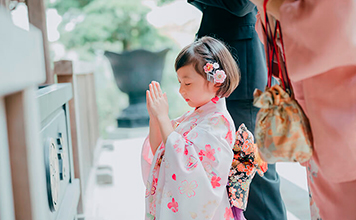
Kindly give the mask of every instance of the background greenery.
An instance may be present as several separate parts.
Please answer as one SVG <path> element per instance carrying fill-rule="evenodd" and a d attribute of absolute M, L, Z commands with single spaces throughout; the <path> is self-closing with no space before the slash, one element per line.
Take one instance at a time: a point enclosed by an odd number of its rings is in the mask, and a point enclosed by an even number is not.
<path fill-rule="evenodd" d="M 67 52 L 74 52 L 78 55 L 80 60 L 95 62 L 96 66 L 95 73 L 96 80 L 97 100 L 99 116 L 100 130 L 102 136 L 106 137 L 106 128 L 109 126 L 116 126 L 116 118 L 122 110 L 128 106 L 128 96 L 119 90 L 115 83 L 109 61 L 103 56 L 103 52 L 107 50 L 119 52 L 141 48 L 157 51 L 167 47 L 171 49 L 166 58 L 165 66 L 163 76 L 161 83 L 163 90 L 167 92 L 170 108 L 170 117 L 173 118 L 177 117 L 190 108 L 187 105 L 178 93 L 178 86 L 179 86 L 173 66 L 175 57 L 181 48 L 167 37 L 163 35 L 147 21 L 146 16 L 151 9 L 142 4 L 142 0 L 58 0 L 54 2 L 47 2 L 48 8 L 55 8 L 62 17 L 62 21 L 58 28 L 60 35 L 59 43 L 63 44 Z M 157 5 L 166 4 L 174 0 L 157 0 Z"/>

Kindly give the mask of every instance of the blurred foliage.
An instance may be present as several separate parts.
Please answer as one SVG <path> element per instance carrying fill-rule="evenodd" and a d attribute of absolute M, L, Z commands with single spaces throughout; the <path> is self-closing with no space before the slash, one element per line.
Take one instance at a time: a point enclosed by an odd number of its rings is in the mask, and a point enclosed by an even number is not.
<path fill-rule="evenodd" d="M 52 2 L 51 2 L 47 0 L 47 4 L 46 2 L 47 7 L 52 8 L 56 8 L 59 14 L 63 15 L 65 13 L 72 11 L 76 11 L 80 10 L 94 0 L 59 0 Z"/>
<path fill-rule="evenodd" d="M 95 0 L 59 0 L 52 2 L 51 2 L 48 0 L 47 0 L 46 5 L 50 8 L 56 8 L 59 14 L 63 15 L 65 13 L 74 9 L 78 9 L 80 10 L 93 1 Z M 158 6 L 159 6 L 175 1 L 173 0 L 156 0 L 157 7 Z M 130 0 L 124 0 L 127 2 L 132 1 Z M 107 0 L 101 0 L 105 2 Z M 121 0 L 117 0 L 119 1 Z"/>
<path fill-rule="evenodd" d="M 149 24 L 146 18 L 147 14 L 151 9 L 142 4 L 142 0 L 83 0 L 77 1 L 59 0 L 54 3 L 49 3 L 49 7 L 56 8 L 59 14 L 63 16 L 63 20 L 59 28 L 61 35 L 60 41 L 65 45 L 67 49 L 77 49 L 84 48 L 93 54 L 96 50 L 111 50 L 115 49 L 116 51 L 131 50 L 141 48 L 151 50 L 164 45 L 169 39 L 159 34 L 156 28 Z M 161 0 L 160 2 L 173 1 L 171 0 Z"/>
<path fill-rule="evenodd" d="M 159 6 L 163 5 L 167 3 L 173 2 L 176 0 L 158 0 L 156 1 L 158 6 Z"/>

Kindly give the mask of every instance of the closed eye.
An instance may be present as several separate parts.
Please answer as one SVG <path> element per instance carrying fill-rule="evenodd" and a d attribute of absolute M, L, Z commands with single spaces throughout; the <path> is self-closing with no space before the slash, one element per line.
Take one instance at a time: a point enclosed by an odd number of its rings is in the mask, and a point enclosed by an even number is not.
<path fill-rule="evenodd" d="M 185 83 L 186 87 L 187 86 L 191 85 L 191 83 Z"/>

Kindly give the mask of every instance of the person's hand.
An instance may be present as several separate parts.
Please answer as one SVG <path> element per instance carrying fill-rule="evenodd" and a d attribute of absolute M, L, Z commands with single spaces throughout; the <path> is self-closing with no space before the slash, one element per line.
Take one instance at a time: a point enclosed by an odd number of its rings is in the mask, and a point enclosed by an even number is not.
<path fill-rule="evenodd" d="M 167 98 L 166 93 L 163 94 L 161 90 L 160 86 L 158 82 L 152 81 L 150 85 L 149 86 L 149 90 L 146 91 L 146 100 L 148 112 L 150 116 L 153 120 L 157 119 L 160 116 L 168 116 L 169 107 Z"/>

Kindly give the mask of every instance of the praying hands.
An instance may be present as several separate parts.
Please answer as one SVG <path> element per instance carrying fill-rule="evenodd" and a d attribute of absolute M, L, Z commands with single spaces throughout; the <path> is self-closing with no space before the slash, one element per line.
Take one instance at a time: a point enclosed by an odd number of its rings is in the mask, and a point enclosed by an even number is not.
<path fill-rule="evenodd" d="M 152 81 L 149 86 L 149 90 L 146 91 L 146 100 L 147 108 L 150 118 L 150 139 L 151 147 L 153 154 L 156 152 L 157 148 L 161 141 L 165 143 L 169 135 L 173 132 L 173 128 L 170 121 L 168 114 L 169 110 L 169 107 L 167 98 L 166 93 L 162 93 L 160 86 L 158 82 Z"/>
<path fill-rule="evenodd" d="M 150 85 L 149 86 L 149 90 L 147 90 L 146 95 L 146 100 L 148 112 L 151 118 L 157 118 L 161 116 L 163 117 L 168 115 L 169 108 L 166 93 L 162 93 L 159 82 L 152 81 Z"/>

